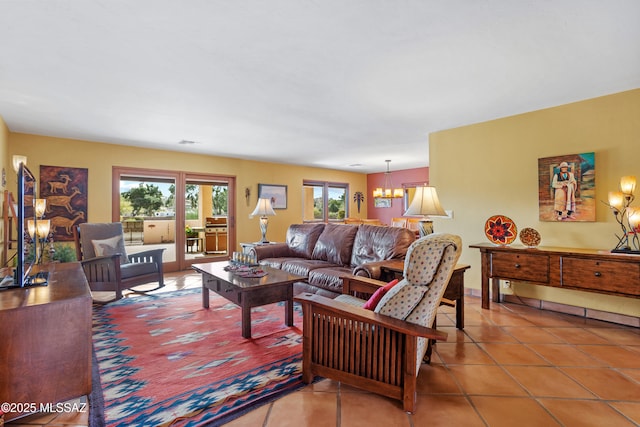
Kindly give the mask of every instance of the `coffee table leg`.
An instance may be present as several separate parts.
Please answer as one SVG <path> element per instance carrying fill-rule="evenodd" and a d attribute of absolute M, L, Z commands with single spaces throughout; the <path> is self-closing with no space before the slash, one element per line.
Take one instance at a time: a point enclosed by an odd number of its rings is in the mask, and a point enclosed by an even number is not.
<path fill-rule="evenodd" d="M 203 281 L 202 290 L 202 297 L 203 307 L 205 308 L 209 308 L 209 290 L 205 285 L 205 281 L 206 279 L 203 274 L 203 276 L 202 283 Z"/>
<path fill-rule="evenodd" d="M 293 315 L 293 308 L 294 304 L 291 298 L 290 298 L 285 301 L 285 321 L 287 326 L 294 326 Z"/>
<path fill-rule="evenodd" d="M 251 308 L 247 301 L 245 297 L 241 303 L 242 321 L 242 334 L 243 338 L 250 339 L 251 337 Z"/>

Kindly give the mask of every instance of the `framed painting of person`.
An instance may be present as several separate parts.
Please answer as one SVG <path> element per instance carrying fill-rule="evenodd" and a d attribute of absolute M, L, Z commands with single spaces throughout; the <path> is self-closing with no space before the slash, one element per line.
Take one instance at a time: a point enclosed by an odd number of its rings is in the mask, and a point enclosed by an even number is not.
<path fill-rule="evenodd" d="M 595 194 L 595 152 L 542 158 L 538 159 L 539 203 L 539 217 L 540 221 L 572 222 L 577 221 L 596 221 Z"/>

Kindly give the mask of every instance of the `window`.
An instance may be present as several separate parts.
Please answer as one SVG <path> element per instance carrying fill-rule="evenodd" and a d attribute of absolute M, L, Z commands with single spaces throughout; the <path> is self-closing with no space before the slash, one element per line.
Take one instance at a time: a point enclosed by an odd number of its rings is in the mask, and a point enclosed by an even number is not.
<path fill-rule="evenodd" d="M 348 205 L 346 202 L 348 194 L 348 184 L 313 181 L 305 181 L 303 184 L 303 198 L 304 202 L 303 215 L 303 221 L 308 222 L 322 222 L 343 221 L 348 215 Z"/>

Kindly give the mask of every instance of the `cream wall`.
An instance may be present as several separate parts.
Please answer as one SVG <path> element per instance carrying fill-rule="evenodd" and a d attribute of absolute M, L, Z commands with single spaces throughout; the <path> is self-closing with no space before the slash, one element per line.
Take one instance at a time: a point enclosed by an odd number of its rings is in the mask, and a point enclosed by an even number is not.
<path fill-rule="evenodd" d="M 610 249 L 618 243 L 613 233 L 619 232 L 619 227 L 607 206 L 599 201 L 606 201 L 608 191 L 617 190 L 619 178 L 624 175 L 636 175 L 640 180 L 640 89 L 625 92 L 491 121 L 438 132 L 430 134 L 430 183 L 437 187 L 440 199 L 444 207 L 455 211 L 454 220 L 434 220 L 436 230 L 460 234 L 465 244 L 461 261 L 472 266 L 466 277 L 466 287 L 480 288 L 480 255 L 478 250 L 467 248 L 471 244 L 487 241 L 483 229 L 486 219 L 495 214 L 503 214 L 514 220 L 518 228 L 533 227 L 541 233 L 542 245 Z M 538 217 L 538 189 L 537 158 L 580 153 L 595 152 L 597 216 L 596 222 L 539 222 Z M 625 298 L 516 283 L 513 290 L 517 295 L 640 317 L 640 299 Z"/>
<path fill-rule="evenodd" d="M 236 177 L 237 242 L 255 241 L 260 238 L 258 218 L 249 219 L 249 215 L 253 210 L 257 201 L 258 183 L 288 185 L 288 209 L 276 211 L 276 216 L 269 219 L 268 239 L 275 241 L 283 241 L 289 224 L 302 222 L 302 183 L 304 179 L 349 183 L 351 195 L 356 191 L 366 192 L 366 174 L 341 171 L 227 158 L 130 147 L 96 142 L 74 140 L 18 133 L 8 133 L 8 159 L 14 154 L 27 155 L 29 168 L 37 175 L 40 165 L 88 168 L 88 220 L 92 222 L 111 222 L 112 166 L 118 166 L 220 174 Z M 251 189 L 251 200 L 248 206 L 243 192 L 247 186 Z M 8 188 L 15 188 L 15 177 L 8 184 Z M 356 209 L 355 204 L 351 201 L 350 209 Z M 2 164 L 9 165 L 11 160 L 5 160 Z"/>

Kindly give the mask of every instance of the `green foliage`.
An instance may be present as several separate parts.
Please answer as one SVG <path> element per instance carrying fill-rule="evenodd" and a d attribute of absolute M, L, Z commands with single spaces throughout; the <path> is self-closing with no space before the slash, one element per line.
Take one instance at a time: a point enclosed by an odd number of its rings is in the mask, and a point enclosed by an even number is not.
<path fill-rule="evenodd" d="M 225 184 L 225 186 L 212 186 L 212 205 L 213 215 L 226 215 L 228 210 L 228 188 Z"/>
<path fill-rule="evenodd" d="M 75 249 L 72 245 L 61 243 L 56 242 L 54 245 L 55 252 L 53 253 L 53 257 L 50 257 L 49 261 L 57 261 L 63 263 L 76 261 L 76 254 Z"/>
<path fill-rule="evenodd" d="M 142 213 L 151 216 L 163 206 L 162 193 L 158 186 L 150 184 L 140 183 L 138 187 L 132 188 L 129 191 L 121 193 L 122 197 L 131 203 L 133 217 Z"/>

